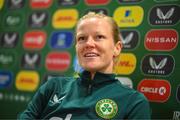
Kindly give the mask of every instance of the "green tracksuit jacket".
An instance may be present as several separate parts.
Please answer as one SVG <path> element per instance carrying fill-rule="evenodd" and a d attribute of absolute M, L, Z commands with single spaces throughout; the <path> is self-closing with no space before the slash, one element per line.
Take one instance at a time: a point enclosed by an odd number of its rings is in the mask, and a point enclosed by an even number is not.
<path fill-rule="evenodd" d="M 150 119 L 150 111 L 149 104 L 147 100 L 144 95 L 134 90 L 124 86 L 116 79 L 114 74 L 105 74 L 97 72 L 95 75 L 93 80 L 90 80 L 90 74 L 88 71 L 84 71 L 79 78 L 65 77 L 56 77 L 49 80 L 44 84 L 40 88 L 32 99 L 32 100 L 28 105 L 26 110 L 20 114 L 19 119 L 38 119 L 63 120 L 67 120 L 80 119 L 78 120 L 89 119 Z"/>

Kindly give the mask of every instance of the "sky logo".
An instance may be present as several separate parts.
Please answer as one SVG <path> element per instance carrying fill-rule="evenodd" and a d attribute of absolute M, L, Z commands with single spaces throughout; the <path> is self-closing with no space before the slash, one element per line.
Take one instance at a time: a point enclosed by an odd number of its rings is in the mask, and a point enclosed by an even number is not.
<path fill-rule="evenodd" d="M 52 48 L 57 49 L 63 49 L 70 48 L 73 42 L 73 36 L 71 32 L 54 32 L 51 38 L 50 44 Z"/>

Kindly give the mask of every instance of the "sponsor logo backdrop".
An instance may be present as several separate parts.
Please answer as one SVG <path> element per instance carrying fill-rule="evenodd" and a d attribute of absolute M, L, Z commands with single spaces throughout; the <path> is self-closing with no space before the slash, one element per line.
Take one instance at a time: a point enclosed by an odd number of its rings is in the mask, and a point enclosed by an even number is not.
<path fill-rule="evenodd" d="M 117 79 L 123 84 L 141 92 L 146 96 L 150 103 L 152 110 L 152 118 L 161 119 L 180 119 L 180 79 L 179 75 L 180 71 L 180 59 L 178 51 L 180 51 L 179 41 L 180 25 L 179 21 L 180 17 L 179 10 L 180 12 L 179 0 L 95 0 L 0 0 L 0 104 L 1 108 L 0 115 L 0 119 L 11 118 L 16 118 L 19 113 L 24 110 L 27 104 L 39 87 L 51 77 L 58 76 L 75 76 L 83 70 L 78 64 L 74 46 L 75 42 L 74 37 L 74 29 L 78 19 L 86 13 L 92 11 L 103 13 L 112 16 L 117 23 L 121 31 L 120 36 L 124 45 L 122 53 L 118 58 L 114 71 L 117 75 Z"/>

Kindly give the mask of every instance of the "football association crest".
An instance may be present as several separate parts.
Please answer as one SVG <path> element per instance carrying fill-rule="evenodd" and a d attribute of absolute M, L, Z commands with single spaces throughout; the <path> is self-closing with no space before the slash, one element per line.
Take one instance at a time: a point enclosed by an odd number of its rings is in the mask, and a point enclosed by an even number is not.
<path fill-rule="evenodd" d="M 114 117 L 115 117 L 116 113 L 117 115 L 118 107 L 117 105 L 113 100 L 109 99 L 103 99 L 97 102 L 95 107 L 96 111 L 96 112 L 98 115 L 99 116 L 105 119 L 110 119 Z"/>

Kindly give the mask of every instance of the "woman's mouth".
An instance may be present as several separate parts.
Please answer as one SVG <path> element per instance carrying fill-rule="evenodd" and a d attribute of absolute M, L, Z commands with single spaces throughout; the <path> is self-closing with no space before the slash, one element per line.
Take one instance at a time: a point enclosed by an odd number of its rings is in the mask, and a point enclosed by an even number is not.
<path fill-rule="evenodd" d="M 96 53 L 86 53 L 85 52 L 84 57 L 89 58 L 94 57 L 98 57 L 100 55 Z"/>

